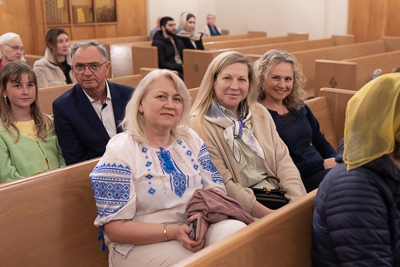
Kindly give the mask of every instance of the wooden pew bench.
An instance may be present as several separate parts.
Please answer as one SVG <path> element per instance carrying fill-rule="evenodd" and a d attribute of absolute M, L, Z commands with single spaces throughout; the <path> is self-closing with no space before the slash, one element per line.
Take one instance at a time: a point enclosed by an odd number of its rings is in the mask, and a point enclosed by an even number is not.
<path fill-rule="evenodd" d="M 26 62 L 32 69 L 33 67 L 34 62 L 44 57 L 44 54 L 43 56 L 37 55 L 30 55 L 28 54 L 24 56 L 26 60 Z"/>
<path fill-rule="evenodd" d="M 316 65 L 316 60 L 320 59 L 327 60 L 344 60 L 359 57 L 394 51 L 400 49 L 400 37 L 383 37 L 381 40 L 361 43 L 340 46 L 334 47 L 330 47 L 293 52 L 286 50 L 295 56 L 303 68 L 303 72 L 307 80 L 305 89 L 307 93 L 308 97 L 318 96 L 319 89 L 321 88 L 321 84 L 317 86 L 315 82 L 317 76 L 315 71 L 320 69 Z M 251 56 L 250 58 L 254 60 L 258 59 L 261 55 Z M 329 83 L 324 85 L 332 87 Z"/>
<path fill-rule="evenodd" d="M 0 185 L 0 200 L 2 204 L 0 208 L 0 234 L 3 240 L 0 250 L 0 261 L 2 267 L 29 266 L 53 266 L 62 267 L 89 266 L 104 267 L 108 266 L 108 253 L 101 251 L 101 243 L 97 242 L 98 230 L 93 224 L 97 212 L 89 175 L 99 159 L 88 161 L 47 172 Z"/>
<path fill-rule="evenodd" d="M 392 70 L 400 65 L 400 50 L 395 51 L 367 56 L 348 59 L 342 61 L 330 60 L 316 60 L 316 66 L 315 75 L 316 79 L 315 84 L 315 89 L 329 86 L 334 88 L 336 87 L 351 90 L 359 90 L 364 85 L 370 81 L 376 69 L 382 69 L 381 75 L 383 74 L 390 73 Z"/>
<path fill-rule="evenodd" d="M 212 51 L 188 50 L 184 50 L 183 54 L 184 60 L 183 70 L 184 76 L 184 80 L 188 88 L 193 88 L 199 86 L 208 66 L 215 57 L 224 52 L 230 50 L 234 50 L 244 54 L 257 54 L 257 59 L 268 50 L 275 49 L 283 50 L 289 52 L 301 51 L 305 50 L 344 45 L 354 43 L 354 36 L 350 35 L 342 36 L 333 35 L 331 38 L 327 38 L 314 40 L 307 40 L 290 42 L 267 44 L 265 45 L 251 46 L 251 43 L 246 47 L 223 49 Z"/>
<path fill-rule="evenodd" d="M 272 266 L 299 267 L 303 266 L 307 267 L 311 265 L 312 225 L 314 206 L 314 200 L 317 190 L 314 191 L 299 199 L 275 211 L 271 214 L 258 220 L 250 225 L 210 246 L 203 249 L 198 252 L 174 265 L 174 267 L 215 267 L 239 267 L 246 266 L 257 267 Z"/>

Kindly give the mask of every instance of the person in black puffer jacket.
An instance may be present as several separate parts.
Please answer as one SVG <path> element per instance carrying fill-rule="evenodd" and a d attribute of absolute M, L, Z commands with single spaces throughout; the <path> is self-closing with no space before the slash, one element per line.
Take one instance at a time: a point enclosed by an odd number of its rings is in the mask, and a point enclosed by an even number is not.
<path fill-rule="evenodd" d="M 383 75 L 365 85 L 349 102 L 347 107 L 344 138 L 340 144 L 336 159 L 339 164 L 330 171 L 320 185 L 315 200 L 315 209 L 313 223 L 313 239 L 312 252 L 313 266 L 400 266 L 400 73 Z"/>
<path fill-rule="evenodd" d="M 173 70 L 178 71 L 180 77 L 183 78 L 183 68 L 182 70 L 184 44 L 176 36 L 176 25 L 174 21 L 171 17 L 163 17 L 160 21 L 160 25 L 161 29 L 155 33 L 152 45 L 153 46 L 157 47 L 159 68 Z"/>

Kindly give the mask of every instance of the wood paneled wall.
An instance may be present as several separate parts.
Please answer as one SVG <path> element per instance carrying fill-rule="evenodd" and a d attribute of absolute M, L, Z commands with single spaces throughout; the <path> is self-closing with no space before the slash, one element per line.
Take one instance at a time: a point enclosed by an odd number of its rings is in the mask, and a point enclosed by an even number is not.
<path fill-rule="evenodd" d="M 383 36 L 400 36 L 400 27 L 399 29 L 400 21 L 400 0 L 349 0 L 349 34 L 355 34 L 355 42 L 362 42 L 376 40 L 380 39 Z"/>
<path fill-rule="evenodd" d="M 6 0 L 0 7 L 0 35 L 7 32 L 14 32 L 20 35 L 26 49 L 26 54 L 43 55 L 45 48 L 45 36 L 50 26 L 45 24 L 44 0 Z M 116 0 L 117 16 L 118 23 L 111 25 L 104 24 L 90 25 L 83 25 L 72 29 L 69 27 L 62 27 L 70 36 L 71 40 L 77 40 L 95 38 L 117 37 L 147 35 L 147 11 L 146 0 Z"/>

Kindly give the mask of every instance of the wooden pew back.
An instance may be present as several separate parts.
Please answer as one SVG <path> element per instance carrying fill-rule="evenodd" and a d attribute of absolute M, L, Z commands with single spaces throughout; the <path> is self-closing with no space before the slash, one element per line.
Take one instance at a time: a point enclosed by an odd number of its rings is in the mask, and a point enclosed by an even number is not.
<path fill-rule="evenodd" d="M 328 60 L 317 60 L 315 73 L 316 77 L 316 88 L 320 88 L 328 86 L 342 88 L 350 90 L 359 90 L 364 85 L 371 80 L 373 74 L 376 69 L 382 69 L 381 75 L 383 74 L 390 73 L 392 70 L 400 65 L 400 50 L 395 51 L 360 57 L 348 59 L 342 61 Z"/>
<path fill-rule="evenodd" d="M 257 59 L 268 50 L 275 49 L 283 50 L 288 52 L 301 51 L 307 49 L 312 49 L 335 46 L 337 44 L 343 44 L 354 43 L 354 36 L 349 35 L 347 36 L 332 36 L 331 38 L 327 38 L 315 40 L 307 40 L 290 42 L 252 46 L 216 50 L 212 51 L 186 50 L 183 51 L 184 63 L 183 67 L 184 73 L 184 79 L 188 88 L 193 88 L 199 86 L 208 66 L 215 57 L 224 52 L 230 50 L 234 50 L 244 54 L 258 54 L 255 58 L 249 57 L 254 60 Z"/>
<path fill-rule="evenodd" d="M 149 41 L 149 36 L 125 36 L 127 37 L 123 37 L 103 38 L 99 38 L 95 39 L 98 42 L 102 44 L 109 44 L 107 45 L 116 44 L 129 43 L 145 41 Z M 85 40 L 71 40 L 70 42 L 71 46 L 76 43 L 79 42 L 85 42 L 93 40 L 93 39 L 87 39 Z"/>
<path fill-rule="evenodd" d="M 28 54 L 24 56 L 26 60 L 26 62 L 32 69 L 33 67 L 34 62 L 42 58 L 43 58 L 43 56 L 35 55 L 30 55 Z"/>
<path fill-rule="evenodd" d="M 314 200 L 317 190 L 314 191 L 303 197 L 275 211 L 271 214 L 261 219 L 216 243 L 205 248 L 174 265 L 174 267 L 201 267 L 206 266 L 211 267 L 224 266 L 235 267 L 250 266 L 254 267 L 275 266 L 294 266 L 298 267 L 307 266 L 311 266 L 312 225 L 314 206 Z"/>
<path fill-rule="evenodd" d="M 1 265 L 5 267 L 24 266 L 56 266 L 60 267 L 75 266 L 108 266 L 108 253 L 101 251 L 101 243 L 97 242 L 98 230 L 93 224 L 97 214 L 95 202 L 89 178 L 89 174 L 99 160 L 95 159 L 89 161 L 36 175 L 0 185 L 0 200 L 2 204 L 0 208 L 0 234 L 4 241 L 0 247 L 0 257 Z"/>

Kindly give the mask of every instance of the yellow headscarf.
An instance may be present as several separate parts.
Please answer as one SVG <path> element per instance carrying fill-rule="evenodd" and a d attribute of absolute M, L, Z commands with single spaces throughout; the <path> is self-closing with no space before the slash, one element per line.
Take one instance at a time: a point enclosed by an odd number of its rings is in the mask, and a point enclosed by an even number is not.
<path fill-rule="evenodd" d="M 343 159 L 347 166 L 347 171 L 356 168 L 374 160 L 386 154 L 393 152 L 396 141 L 400 142 L 400 73 L 394 73 L 380 76 L 368 83 L 357 92 L 350 100 L 347 105 L 344 138 L 344 150 Z"/>

